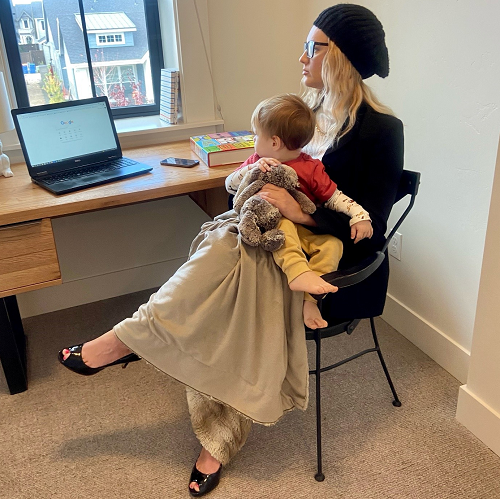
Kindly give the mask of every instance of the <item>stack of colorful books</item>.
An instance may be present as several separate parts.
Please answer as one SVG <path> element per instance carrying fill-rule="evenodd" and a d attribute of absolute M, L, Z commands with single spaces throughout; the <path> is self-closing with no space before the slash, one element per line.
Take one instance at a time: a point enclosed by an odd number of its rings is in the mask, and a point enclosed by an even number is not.
<path fill-rule="evenodd" d="M 243 162 L 254 153 L 254 134 L 246 130 L 242 131 L 224 132 L 190 137 L 190 142 L 191 148 L 201 159 L 209 167 Z"/>
<path fill-rule="evenodd" d="M 160 105 L 160 119 L 170 124 L 176 124 L 178 119 L 178 106 L 179 84 L 179 71 L 176 69 L 161 69 Z"/>

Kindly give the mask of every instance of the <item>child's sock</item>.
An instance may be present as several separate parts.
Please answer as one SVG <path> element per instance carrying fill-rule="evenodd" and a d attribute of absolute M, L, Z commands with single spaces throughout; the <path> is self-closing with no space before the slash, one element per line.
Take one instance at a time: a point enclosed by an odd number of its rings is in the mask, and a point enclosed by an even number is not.
<path fill-rule="evenodd" d="M 320 328 L 327 327 L 327 323 L 322 317 L 319 309 L 316 302 L 307 300 L 304 300 L 303 305 L 303 310 L 304 324 L 311 329 L 315 329 Z"/>

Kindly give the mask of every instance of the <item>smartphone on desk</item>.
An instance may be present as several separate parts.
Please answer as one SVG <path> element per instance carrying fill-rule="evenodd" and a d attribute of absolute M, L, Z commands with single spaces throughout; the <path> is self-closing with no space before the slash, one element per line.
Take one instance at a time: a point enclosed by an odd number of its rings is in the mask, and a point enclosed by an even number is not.
<path fill-rule="evenodd" d="M 175 166 L 189 168 L 195 166 L 199 164 L 198 160 L 185 159 L 181 158 L 169 157 L 165 159 L 164 159 L 159 163 L 162 165 L 171 166 Z"/>

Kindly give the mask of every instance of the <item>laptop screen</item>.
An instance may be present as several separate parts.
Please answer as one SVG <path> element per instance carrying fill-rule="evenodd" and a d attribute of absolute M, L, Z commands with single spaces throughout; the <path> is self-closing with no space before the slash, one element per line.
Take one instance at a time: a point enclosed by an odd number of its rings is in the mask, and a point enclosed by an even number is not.
<path fill-rule="evenodd" d="M 106 102 L 102 101 L 71 105 L 67 107 L 57 107 L 17 115 L 18 125 L 23 138 L 26 153 L 32 168 L 45 168 L 49 165 L 53 166 L 64 161 L 81 158 L 85 164 L 85 158 L 91 155 L 115 151 L 118 147 Z"/>

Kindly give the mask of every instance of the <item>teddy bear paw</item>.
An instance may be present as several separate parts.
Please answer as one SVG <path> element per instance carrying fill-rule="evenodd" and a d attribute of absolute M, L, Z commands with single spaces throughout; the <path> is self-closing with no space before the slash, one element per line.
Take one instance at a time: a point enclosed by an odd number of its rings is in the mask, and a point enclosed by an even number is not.
<path fill-rule="evenodd" d="M 264 250 L 268 251 L 273 252 L 281 248 L 285 241 L 285 236 L 284 232 L 278 229 L 272 229 L 272 230 L 265 232 L 261 237 L 260 241 L 260 245 Z"/>

